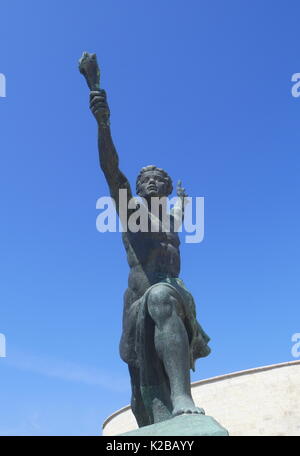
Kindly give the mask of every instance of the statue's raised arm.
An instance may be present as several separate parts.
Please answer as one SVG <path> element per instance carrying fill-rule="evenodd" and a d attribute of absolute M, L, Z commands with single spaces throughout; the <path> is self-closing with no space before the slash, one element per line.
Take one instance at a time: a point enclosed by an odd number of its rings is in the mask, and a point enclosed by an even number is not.
<path fill-rule="evenodd" d="M 119 168 L 119 158 L 112 140 L 110 126 L 110 112 L 105 91 L 100 88 L 100 72 L 95 54 L 89 54 L 85 52 L 79 62 L 79 70 L 85 77 L 90 90 L 90 108 L 98 124 L 98 141 L 100 165 L 108 184 L 112 198 L 115 200 L 117 212 L 119 209 L 119 190 L 123 189 L 127 190 L 127 199 L 129 200 L 132 196 L 130 185 L 128 180 Z"/>
<path fill-rule="evenodd" d="M 104 90 L 97 91 L 91 91 L 90 96 L 90 108 L 98 124 L 98 144 L 100 165 L 108 184 L 112 198 L 115 199 L 117 211 L 119 207 L 119 189 L 127 189 L 127 197 L 129 200 L 132 196 L 129 181 L 122 172 L 119 167 L 119 158 L 112 140 L 109 122 L 110 113 L 106 98 L 106 94 Z"/>

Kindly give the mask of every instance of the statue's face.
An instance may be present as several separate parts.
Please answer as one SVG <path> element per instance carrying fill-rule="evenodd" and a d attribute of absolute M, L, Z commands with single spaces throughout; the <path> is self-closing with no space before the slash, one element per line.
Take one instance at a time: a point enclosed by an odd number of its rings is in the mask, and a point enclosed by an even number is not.
<path fill-rule="evenodd" d="M 140 180 L 139 191 L 139 195 L 145 198 L 154 197 L 158 197 L 167 196 L 167 183 L 161 173 L 157 171 L 153 170 L 154 171 L 148 171 L 143 173 Z"/>

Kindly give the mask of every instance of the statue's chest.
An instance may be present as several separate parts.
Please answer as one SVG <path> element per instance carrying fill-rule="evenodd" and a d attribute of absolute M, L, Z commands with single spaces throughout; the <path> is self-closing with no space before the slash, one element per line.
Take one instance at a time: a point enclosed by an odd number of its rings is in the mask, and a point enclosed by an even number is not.
<path fill-rule="evenodd" d="M 171 232 L 150 232 L 144 233 L 140 232 L 134 233 L 129 232 L 127 233 L 123 233 L 123 239 L 124 245 L 130 257 L 135 256 L 139 263 L 144 263 L 148 261 L 152 258 L 159 257 L 166 255 L 170 252 L 174 253 L 179 250 L 180 241 L 177 233 Z"/>

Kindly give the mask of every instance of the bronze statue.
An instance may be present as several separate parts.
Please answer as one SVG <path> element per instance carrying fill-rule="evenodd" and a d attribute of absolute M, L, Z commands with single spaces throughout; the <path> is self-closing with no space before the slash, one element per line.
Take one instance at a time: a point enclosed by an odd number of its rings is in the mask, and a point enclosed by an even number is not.
<path fill-rule="evenodd" d="M 180 267 L 179 237 L 174 227 L 177 222 L 181 223 L 185 211 L 177 211 L 175 207 L 171 214 L 170 231 L 164 231 L 162 225 L 163 213 L 157 219 L 158 230 L 145 232 L 123 232 L 122 236 L 130 270 L 127 289 L 124 296 L 123 331 L 120 344 L 120 356 L 128 365 L 131 379 L 132 393 L 131 406 L 139 427 L 162 421 L 181 414 L 187 413 L 204 414 L 203 409 L 196 407 L 191 396 L 190 377 L 190 368 L 194 369 L 194 363 L 197 358 L 207 356 L 210 352 L 208 345 L 209 338 L 196 320 L 195 304 L 193 298 L 179 277 Z M 111 197 L 115 200 L 117 211 L 119 207 L 119 190 L 126 190 L 128 202 L 133 196 L 129 182 L 119 167 L 119 159 L 112 140 L 110 126 L 110 114 L 105 91 L 100 88 L 100 74 L 95 54 L 84 53 L 79 66 L 81 72 L 85 77 L 90 89 L 90 108 L 98 124 L 99 151 L 100 165 L 108 184 Z M 137 194 L 150 203 L 151 197 L 161 197 L 170 195 L 172 191 L 172 181 L 165 171 L 152 165 L 143 168 L 137 178 L 136 187 Z M 184 189 L 179 185 L 177 189 L 178 196 L 183 200 L 186 195 Z M 149 213 L 149 223 L 153 223 L 153 214 Z"/>

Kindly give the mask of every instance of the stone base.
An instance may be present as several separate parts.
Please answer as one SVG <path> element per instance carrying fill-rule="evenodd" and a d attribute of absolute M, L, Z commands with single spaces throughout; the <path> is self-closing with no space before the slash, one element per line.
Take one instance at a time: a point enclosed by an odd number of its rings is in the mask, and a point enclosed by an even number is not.
<path fill-rule="evenodd" d="M 156 423 L 152 425 L 142 427 L 136 430 L 121 434 L 121 436 L 195 436 L 229 436 L 228 431 L 224 428 L 212 417 L 200 414 L 183 414 L 162 422 Z"/>

